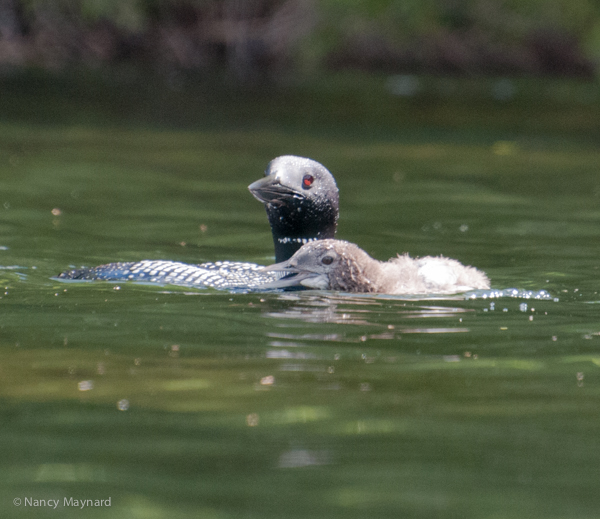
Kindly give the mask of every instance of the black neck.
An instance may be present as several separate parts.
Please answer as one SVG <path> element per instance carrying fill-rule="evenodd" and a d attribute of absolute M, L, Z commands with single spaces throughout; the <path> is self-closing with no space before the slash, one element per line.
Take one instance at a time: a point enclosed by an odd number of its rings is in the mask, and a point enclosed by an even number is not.
<path fill-rule="evenodd" d="M 273 235 L 276 262 L 286 261 L 307 242 L 320 239 L 334 238 L 337 224 L 337 217 L 338 213 L 337 204 L 322 206 L 315 205 L 305 200 L 297 205 L 287 208 L 277 208 L 267 205 L 267 212 Z"/>

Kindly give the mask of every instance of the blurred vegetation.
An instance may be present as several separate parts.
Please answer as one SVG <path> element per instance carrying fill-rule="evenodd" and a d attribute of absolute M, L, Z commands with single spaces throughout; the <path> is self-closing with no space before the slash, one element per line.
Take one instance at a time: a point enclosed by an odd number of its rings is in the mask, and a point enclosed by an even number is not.
<path fill-rule="evenodd" d="M 285 76 L 351 68 L 390 73 L 508 75 L 538 75 L 594 77 L 600 67 L 600 3 L 596 0 L 77 0 L 0 0 L 0 70 L 7 71 L 32 67 L 61 70 L 74 65 L 98 68 L 105 65 L 133 64 L 161 71 L 191 70 L 209 74 L 219 68 L 241 82 L 264 79 L 281 79 Z"/>

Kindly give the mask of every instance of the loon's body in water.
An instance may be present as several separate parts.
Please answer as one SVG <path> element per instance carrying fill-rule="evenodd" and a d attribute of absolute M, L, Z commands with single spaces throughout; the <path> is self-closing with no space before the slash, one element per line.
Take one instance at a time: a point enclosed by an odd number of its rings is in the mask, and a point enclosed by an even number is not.
<path fill-rule="evenodd" d="M 353 243 L 338 240 L 328 239 L 321 241 L 308 243 L 296 252 L 290 259 L 264 268 L 268 272 L 296 273 L 294 277 L 283 277 L 271 283 L 269 288 L 282 288 L 294 286 L 349 292 L 413 295 L 458 293 L 476 289 L 490 289 L 490 281 L 484 273 L 472 267 L 463 265 L 456 260 L 443 257 L 410 258 L 407 254 L 383 262 L 374 259 Z"/>
<path fill-rule="evenodd" d="M 281 156 L 270 162 L 265 172 L 265 177 L 250 185 L 249 189 L 255 198 L 264 203 L 271 228 L 275 247 L 275 257 L 277 262 L 288 260 L 304 243 L 334 237 L 339 213 L 338 190 L 332 174 L 319 163 L 307 158 L 292 156 Z M 96 267 L 72 270 L 61 273 L 57 278 L 65 280 L 141 281 L 145 282 L 225 289 L 257 289 L 280 278 L 284 274 L 280 272 L 266 273 L 263 266 L 251 263 L 222 261 L 195 265 L 163 260 L 145 260 L 137 262 L 112 263 Z"/>

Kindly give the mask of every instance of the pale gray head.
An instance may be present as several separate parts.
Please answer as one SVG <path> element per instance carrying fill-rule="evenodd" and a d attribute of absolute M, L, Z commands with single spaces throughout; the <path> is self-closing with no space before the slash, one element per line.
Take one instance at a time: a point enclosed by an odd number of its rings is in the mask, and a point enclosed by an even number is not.
<path fill-rule="evenodd" d="M 371 292 L 375 291 L 369 277 L 373 270 L 380 264 L 356 245 L 345 241 L 327 239 L 308 243 L 295 253 L 289 260 L 263 268 L 267 271 L 281 271 L 297 275 L 287 278 L 283 278 L 269 285 L 269 288 L 281 288 L 301 285 L 309 288 L 335 290 L 349 292 Z"/>

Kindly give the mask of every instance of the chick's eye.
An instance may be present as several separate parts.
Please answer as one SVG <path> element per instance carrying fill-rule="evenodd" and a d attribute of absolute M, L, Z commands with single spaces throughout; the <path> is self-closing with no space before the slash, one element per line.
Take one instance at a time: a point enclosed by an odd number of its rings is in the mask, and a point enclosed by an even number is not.
<path fill-rule="evenodd" d="M 312 175 L 308 174 L 305 174 L 302 180 L 302 187 L 305 189 L 307 189 L 311 187 L 314 181 L 314 177 Z"/>
<path fill-rule="evenodd" d="M 324 256 L 321 261 L 324 265 L 330 265 L 333 261 L 333 257 L 332 257 L 328 255 L 326 256 Z"/>

